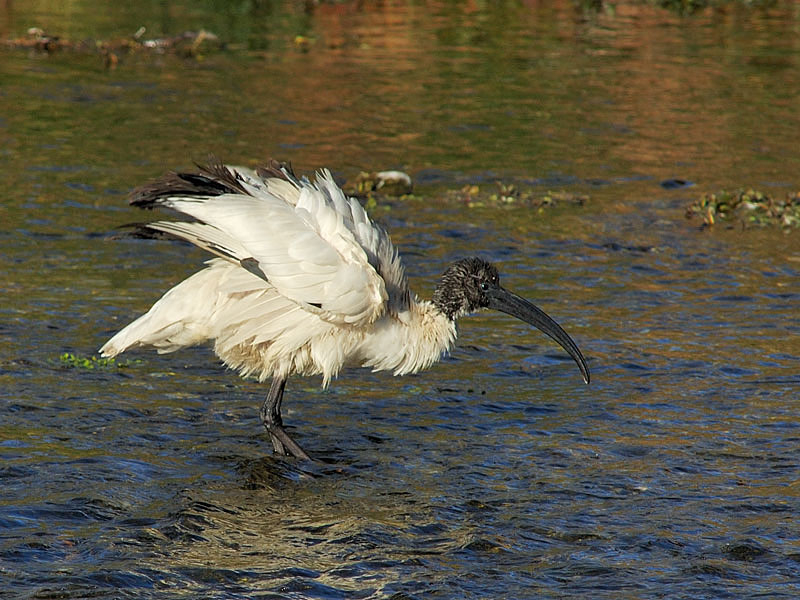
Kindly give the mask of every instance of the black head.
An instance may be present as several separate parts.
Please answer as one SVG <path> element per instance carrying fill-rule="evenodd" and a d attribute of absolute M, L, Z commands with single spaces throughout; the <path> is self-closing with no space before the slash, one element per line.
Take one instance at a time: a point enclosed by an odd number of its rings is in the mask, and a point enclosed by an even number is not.
<path fill-rule="evenodd" d="M 504 312 L 522 320 L 536 327 L 555 341 L 575 360 L 586 382 L 589 383 L 589 372 L 585 360 L 577 346 L 567 333 L 550 317 L 543 311 L 528 301 L 500 286 L 498 271 L 493 265 L 479 258 L 469 257 L 458 261 L 449 266 L 443 274 L 435 290 L 432 302 L 442 313 L 452 320 L 483 308 L 490 308 Z"/>
<path fill-rule="evenodd" d="M 433 295 L 433 304 L 443 313 L 452 320 L 490 305 L 487 291 L 491 288 L 499 287 L 499 275 L 497 270 L 492 264 L 477 257 L 470 257 L 458 261 L 450 265 L 442 275 Z"/>

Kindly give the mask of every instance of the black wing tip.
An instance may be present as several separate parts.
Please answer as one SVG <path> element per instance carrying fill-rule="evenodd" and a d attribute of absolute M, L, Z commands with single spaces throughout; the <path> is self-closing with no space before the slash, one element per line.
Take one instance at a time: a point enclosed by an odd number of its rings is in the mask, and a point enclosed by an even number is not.
<path fill-rule="evenodd" d="M 129 204 L 143 209 L 154 209 L 161 205 L 165 199 L 173 197 L 210 197 L 232 192 L 229 187 L 201 173 L 171 172 L 136 188 L 129 194 Z"/>
<path fill-rule="evenodd" d="M 239 262 L 242 267 L 253 273 L 268 282 L 267 276 L 260 269 L 256 260 L 252 258 L 241 260 L 230 250 L 214 242 L 198 237 L 194 240 L 185 237 L 180 234 L 164 230 L 150 223 L 131 223 L 117 227 L 118 232 L 106 237 L 110 240 L 139 239 L 175 241 L 199 247 L 208 251 L 217 256 L 233 262 Z"/>
<path fill-rule="evenodd" d="M 227 193 L 240 194 L 249 194 L 243 184 L 243 180 L 239 173 L 229 168 L 218 158 L 214 154 L 209 154 L 205 167 L 197 165 L 200 170 L 199 176 L 209 178 L 220 190 L 225 189 L 219 195 Z"/>
<path fill-rule="evenodd" d="M 149 223 L 141 223 L 137 222 L 120 225 L 115 228 L 115 232 L 107 236 L 107 239 L 112 240 L 137 239 L 168 240 L 178 240 L 185 241 L 178 236 L 152 228 Z"/>
<path fill-rule="evenodd" d="M 256 259 L 252 257 L 241 259 L 238 261 L 241 267 L 260 278 L 269 283 L 269 280 L 267 276 L 260 267 L 259 263 Z"/>
<path fill-rule="evenodd" d="M 205 198 L 229 194 L 248 194 L 238 173 L 224 165 L 215 155 L 210 154 L 205 165 L 196 164 L 197 172 L 169 172 L 149 182 L 134 189 L 129 196 L 129 204 L 140 208 L 151 209 L 159 207 L 165 199 L 173 197 L 192 197 Z"/>
<path fill-rule="evenodd" d="M 129 204 L 138 208 L 153 209 L 162 205 L 166 199 L 177 197 L 190 197 L 205 198 L 229 194 L 249 194 L 239 173 L 225 165 L 216 155 L 210 153 L 205 164 L 195 163 L 197 172 L 180 172 L 172 171 L 134 189 L 129 196 Z M 290 162 L 271 159 L 256 169 L 257 175 L 263 179 L 276 178 L 298 185 L 298 179 Z"/>
<path fill-rule="evenodd" d="M 257 167 L 256 172 L 258 176 L 264 179 L 277 178 L 296 184 L 298 180 L 297 176 L 294 171 L 291 162 L 278 160 L 271 157 L 264 165 Z"/>

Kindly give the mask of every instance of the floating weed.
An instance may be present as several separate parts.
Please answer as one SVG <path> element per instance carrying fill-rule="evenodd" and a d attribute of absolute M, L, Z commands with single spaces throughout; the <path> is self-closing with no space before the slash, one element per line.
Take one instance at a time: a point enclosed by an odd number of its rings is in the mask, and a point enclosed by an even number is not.
<path fill-rule="evenodd" d="M 404 172 L 395 170 L 389 170 L 378 172 L 362 172 L 351 182 L 345 183 L 343 187 L 346 194 L 360 198 L 368 198 L 374 195 L 398 197 L 411 194 L 413 190 L 413 182 L 410 176 Z"/>
<path fill-rule="evenodd" d="M 470 208 L 475 208 L 489 206 L 519 206 L 538 209 L 541 213 L 544 209 L 560 204 L 569 204 L 577 206 L 582 206 L 589 200 L 589 196 L 562 191 L 549 191 L 543 195 L 535 193 L 531 190 L 521 189 L 514 184 L 497 181 L 493 189 L 486 190 L 477 185 L 472 184 L 466 185 L 458 190 L 450 190 L 444 193 L 445 200 L 463 203 Z"/>
<path fill-rule="evenodd" d="M 37 27 L 30 27 L 25 37 L 1 39 L 0 46 L 8 49 L 38 52 L 49 55 L 58 52 L 71 52 L 79 54 L 96 54 L 102 57 L 106 69 L 112 70 L 117 68 L 121 58 L 134 55 L 158 57 L 168 53 L 201 61 L 206 53 L 222 50 L 225 46 L 218 36 L 207 30 L 187 31 L 175 37 L 145 38 L 146 29 L 142 27 L 130 37 L 104 40 L 73 40 L 61 35 L 52 35 Z"/>
<path fill-rule="evenodd" d="M 703 227 L 714 226 L 719 221 L 738 222 L 745 226 L 751 225 L 762 226 L 800 227 L 800 192 L 790 193 L 783 199 L 776 199 L 761 191 L 750 189 L 744 190 L 740 189 L 732 191 L 725 190 L 714 193 L 706 193 L 686 208 L 686 217 L 691 219 L 699 215 L 703 220 Z"/>
<path fill-rule="evenodd" d="M 561 204 L 582 206 L 589 200 L 589 196 L 562 191 L 549 191 L 545 194 L 536 193 L 531 189 L 521 189 L 516 183 L 497 181 L 483 188 L 474 184 L 465 185 L 459 189 L 451 189 L 437 195 L 437 199 L 462 204 L 469 208 L 492 207 L 508 207 L 517 206 L 537 209 L 540 213 L 546 208 Z M 378 210 L 391 211 L 391 204 L 387 201 L 390 197 L 399 202 L 423 201 L 424 197 L 413 193 L 413 183 L 409 175 L 401 171 L 384 171 L 375 173 L 362 172 L 351 182 L 346 183 L 343 188 L 346 194 L 357 197 L 361 200 L 366 211 L 372 213 Z"/>
<path fill-rule="evenodd" d="M 127 360 L 119 361 L 114 358 L 104 358 L 96 356 L 87 357 L 77 356 L 71 353 L 64 353 L 59 356 L 61 366 L 67 368 L 75 368 L 92 370 L 97 369 L 107 369 L 127 368 L 137 365 L 142 364 L 142 360 Z"/>
<path fill-rule="evenodd" d="M 391 210 L 391 206 L 387 201 L 390 197 L 402 201 L 417 199 L 413 194 L 413 182 L 409 175 L 401 171 L 382 171 L 372 173 L 362 172 L 351 182 L 345 183 L 343 187 L 346 194 L 360 199 L 366 211 L 370 213 L 380 210 L 387 212 Z"/>
<path fill-rule="evenodd" d="M 775 4 L 777 0 L 641 0 L 641 4 L 648 4 L 684 16 L 694 15 L 710 9 L 718 9 L 723 6 L 728 5 L 738 4 L 746 8 L 769 8 Z M 617 3 L 612 0 L 573 0 L 574 5 L 585 12 L 603 12 L 610 16 L 615 16 Z"/>
<path fill-rule="evenodd" d="M 747 8 L 767 8 L 775 4 L 775 0 L 649 0 L 650 3 L 670 11 L 683 15 L 692 15 L 708 9 L 718 8 L 725 5 L 738 4 Z"/>

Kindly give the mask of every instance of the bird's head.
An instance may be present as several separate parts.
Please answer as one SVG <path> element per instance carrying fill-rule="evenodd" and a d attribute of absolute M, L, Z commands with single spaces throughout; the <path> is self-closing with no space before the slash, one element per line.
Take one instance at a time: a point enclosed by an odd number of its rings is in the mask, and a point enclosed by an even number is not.
<path fill-rule="evenodd" d="M 488 262 L 476 257 L 470 257 L 458 261 L 450 265 L 442 275 L 433 295 L 433 302 L 439 310 L 452 320 L 490 306 L 490 300 L 488 294 L 490 289 L 499 287 L 499 274 L 495 266 Z"/>
<path fill-rule="evenodd" d="M 503 288 L 500 284 L 498 269 L 490 263 L 477 257 L 469 257 L 455 262 L 446 269 L 435 289 L 432 301 L 438 310 L 452 320 L 484 308 L 491 308 L 511 315 L 536 327 L 555 341 L 575 360 L 586 383 L 589 383 L 590 375 L 585 359 L 577 346 L 568 334 L 550 317 L 543 311 L 527 300 Z"/>

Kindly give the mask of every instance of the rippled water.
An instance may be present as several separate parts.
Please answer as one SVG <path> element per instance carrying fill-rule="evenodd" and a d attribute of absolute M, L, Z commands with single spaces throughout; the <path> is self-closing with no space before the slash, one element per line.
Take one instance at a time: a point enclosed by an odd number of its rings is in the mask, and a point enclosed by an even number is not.
<path fill-rule="evenodd" d="M 214 4 L 172 2 L 109 13 L 91 1 L 69 4 L 41 1 L 0 13 L 4 35 L 16 38 L 32 25 L 72 38 L 123 38 L 144 24 L 154 36 L 205 27 L 226 40 L 227 48 L 192 58 L 136 53 L 109 71 L 93 51 L 44 54 L 5 48 L 1 53 L 0 120 L 5 198 L 0 207 L 0 390 L 0 597 L 385 598 L 796 598 L 800 593 L 800 421 L 797 415 L 800 357 L 800 235 L 765 229 L 701 229 L 684 218 L 684 205 L 704 191 L 753 185 L 778 196 L 798 187 L 799 20 L 791 2 L 754 12 L 734 6 L 688 17 L 623 2 L 612 12 L 583 12 L 572 4 L 324 3 L 308 14 L 300 3 Z M 324 466 L 273 458 L 256 411 L 266 388 L 225 371 L 206 347 L 166 356 L 136 351 L 125 368 L 67 367 L 61 354 L 90 357 L 111 334 L 148 307 L 163 291 L 200 267 L 204 254 L 179 245 L 105 239 L 115 226 L 143 218 L 124 203 L 129 188 L 168 169 L 184 167 L 211 151 L 234 163 L 254 164 L 271 155 L 292 159 L 299 171 L 330 165 L 343 180 L 365 170 L 403 167 L 418 181 L 416 200 L 382 202 L 375 211 L 405 255 L 414 290 L 427 297 L 445 262 L 474 252 L 499 263 L 506 285 L 545 308 L 573 335 L 590 361 L 594 381 L 585 387 L 574 364 L 540 334 L 500 314 L 482 314 L 462 321 L 458 349 L 430 371 L 406 378 L 350 370 L 324 392 L 316 379 L 290 379 L 284 413 L 297 438 Z M 473 208 L 443 198 L 466 183 L 492 188 L 496 179 L 591 196 L 584 206 Z"/>

